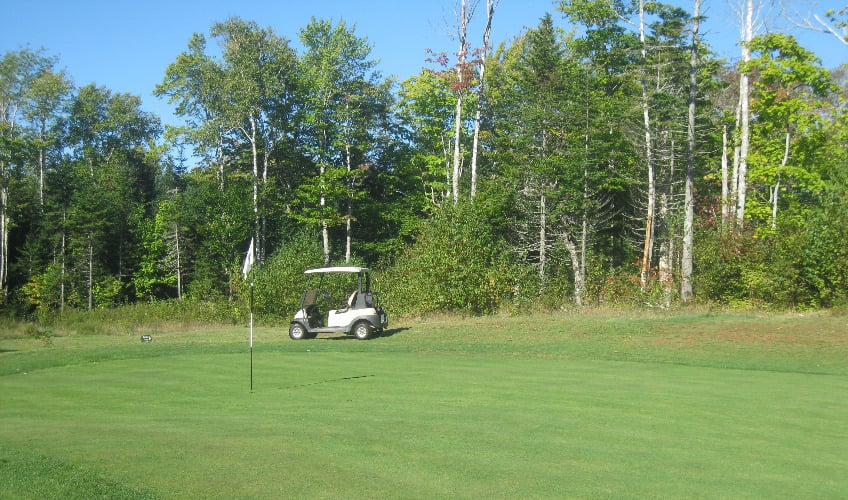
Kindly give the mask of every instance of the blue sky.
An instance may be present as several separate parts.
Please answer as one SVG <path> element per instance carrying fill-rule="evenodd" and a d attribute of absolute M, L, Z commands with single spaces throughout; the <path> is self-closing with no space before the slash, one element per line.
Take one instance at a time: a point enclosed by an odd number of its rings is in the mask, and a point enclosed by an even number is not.
<path fill-rule="evenodd" d="M 79 86 L 94 82 L 113 91 L 131 93 L 142 97 L 144 109 L 156 113 L 167 123 L 174 123 L 171 106 L 152 95 L 152 90 L 163 78 L 166 67 L 185 49 L 192 32 L 208 33 L 212 24 L 234 15 L 255 21 L 296 43 L 299 31 L 313 17 L 344 21 L 355 26 L 357 35 L 367 37 L 373 47 L 372 56 L 380 61 L 380 69 L 384 75 L 396 75 L 402 80 L 418 72 L 425 63 L 425 49 L 453 53 L 457 49 L 449 31 L 454 24 L 456 0 L 239 0 L 227 2 L 219 0 L 3 0 L 3 26 L 0 30 L 0 54 L 27 46 L 46 49 L 48 54 L 59 56 L 60 63 Z M 564 25 L 551 0 L 500 0 L 493 22 L 492 43 L 510 40 L 525 29 L 536 25 L 545 12 L 552 12 L 558 25 Z M 738 58 L 738 31 L 726 0 L 701 0 L 707 19 L 702 28 L 707 40 L 721 56 L 731 59 Z M 802 44 L 817 53 L 828 68 L 848 62 L 848 49 L 826 34 L 796 31 Z M 815 3 L 796 2 L 795 10 L 803 13 L 844 7 L 844 0 L 827 0 Z M 485 0 L 481 0 L 473 27 L 468 31 L 472 46 L 481 45 Z M 691 0 L 670 0 L 686 9 L 691 10 Z"/>

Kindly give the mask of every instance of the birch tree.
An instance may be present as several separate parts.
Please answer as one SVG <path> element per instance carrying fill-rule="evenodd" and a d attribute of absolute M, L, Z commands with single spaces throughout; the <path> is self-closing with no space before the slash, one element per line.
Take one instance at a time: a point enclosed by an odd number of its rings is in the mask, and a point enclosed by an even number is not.
<path fill-rule="evenodd" d="M 694 255 L 694 190 L 696 146 L 695 132 L 696 112 L 696 104 L 698 95 L 697 78 L 698 73 L 700 12 L 701 0 L 694 0 L 693 5 L 690 57 L 687 132 L 686 176 L 684 198 L 684 213 L 683 246 L 681 260 L 681 284 L 680 295 L 681 301 L 685 303 L 691 300 L 693 296 L 692 278 Z M 725 185 L 723 181 L 723 190 Z"/>
<path fill-rule="evenodd" d="M 802 193 L 818 194 L 823 188 L 819 169 L 814 160 L 814 151 L 823 148 L 823 120 L 820 114 L 825 109 L 825 100 L 835 88 L 828 71 L 821 67 L 818 58 L 798 44 L 794 37 L 775 33 L 756 37 L 751 41 L 752 57 L 746 69 L 758 75 L 752 86 L 752 111 L 756 118 L 756 126 L 752 134 L 751 168 L 750 177 L 753 195 L 749 201 L 750 218 L 769 225 L 773 230 L 777 229 L 779 208 L 802 197 Z"/>
<path fill-rule="evenodd" d="M 155 95 L 168 98 L 168 102 L 175 105 L 176 114 L 186 120 L 187 126 L 181 130 L 195 146 L 195 155 L 204 159 L 207 164 L 216 166 L 219 191 L 223 192 L 225 188 L 225 145 L 226 127 L 223 110 L 224 100 L 221 92 L 224 82 L 224 71 L 222 65 L 207 53 L 207 40 L 203 34 L 194 33 L 188 43 L 188 49 L 177 56 L 176 60 L 166 68 L 164 80 L 153 90 Z"/>
<path fill-rule="evenodd" d="M 758 0 L 744 0 L 735 6 L 740 21 L 741 47 L 741 56 L 739 79 L 739 101 L 737 113 L 737 121 L 739 133 L 738 150 L 735 157 L 734 166 L 733 187 L 731 196 L 735 201 L 735 217 L 737 226 L 741 228 L 744 224 L 747 196 L 748 159 L 750 144 L 750 76 L 746 68 L 751 58 L 751 49 L 750 45 L 755 33 L 756 16 L 758 15 L 761 5 Z"/>
<path fill-rule="evenodd" d="M 34 100 L 38 94 L 33 89 L 40 87 L 38 80 L 51 72 L 56 59 L 45 56 L 42 51 L 24 49 L 5 53 L 0 60 L 0 142 L 0 220 L 0 305 L 6 305 L 9 289 L 9 269 L 10 245 L 9 238 L 13 221 L 11 217 L 13 208 L 12 201 L 14 197 L 12 192 L 13 180 L 17 172 L 22 172 L 28 160 L 28 150 L 32 148 L 30 142 L 25 136 L 25 120 L 27 116 L 33 118 Z"/>
<path fill-rule="evenodd" d="M 639 0 L 639 21 L 638 25 L 642 68 L 640 78 L 642 96 L 640 106 L 641 104 L 643 122 L 645 161 L 647 169 L 646 173 L 647 185 L 647 198 L 645 218 L 644 239 L 640 277 L 640 282 L 643 290 L 646 288 L 653 255 L 656 211 L 656 168 L 654 156 L 652 131 L 651 130 L 650 107 L 648 92 L 647 69 L 647 59 L 648 51 L 645 30 L 645 0 Z"/>
<path fill-rule="evenodd" d="M 73 86 L 70 80 L 63 71 L 56 72 L 51 69 L 44 69 L 32 83 L 29 95 L 26 116 L 37 142 L 37 174 L 39 205 L 43 210 L 44 204 L 45 176 L 51 156 L 54 160 L 61 154 L 57 151 L 60 122 L 64 116 L 63 108 L 67 105 Z"/>
<path fill-rule="evenodd" d="M 154 197 L 153 169 L 145 155 L 147 146 L 158 137 L 161 128 L 158 118 L 140 109 L 141 101 L 137 96 L 112 92 L 105 88 L 91 84 L 79 89 L 71 105 L 68 120 L 68 144 L 71 166 L 65 181 L 70 187 L 67 208 L 68 246 L 72 254 L 77 274 L 82 279 L 87 309 L 110 302 L 123 292 L 125 281 L 130 275 L 133 254 L 140 238 L 139 213 Z"/>
<path fill-rule="evenodd" d="M 471 186 L 470 195 L 472 199 L 476 196 L 477 189 L 478 169 L 478 158 L 479 140 L 482 112 L 485 105 L 486 98 L 485 93 L 485 81 L 486 59 L 489 48 L 489 39 L 491 31 L 492 19 L 499 0 L 486 0 L 486 23 L 483 36 L 483 44 L 480 50 L 480 55 L 477 62 L 479 79 L 477 91 L 477 102 L 475 114 L 471 164 Z"/>
<path fill-rule="evenodd" d="M 467 60 L 469 47 L 467 37 L 468 25 L 473 17 L 478 0 L 472 0 L 470 6 L 466 0 L 460 0 L 459 10 L 457 14 L 457 37 L 459 44 L 457 55 L 455 92 L 456 90 L 456 105 L 454 117 L 454 129 L 452 181 L 452 193 L 454 205 L 459 202 L 459 185 L 461 173 L 461 141 L 463 126 L 463 103 L 467 87 L 469 87 L 470 72 L 467 64 Z"/>
<path fill-rule="evenodd" d="M 375 70 L 376 62 L 370 58 L 371 47 L 366 39 L 360 37 L 342 21 L 333 26 L 329 21 L 313 19 L 301 32 L 299 37 L 307 50 L 300 60 L 300 68 L 303 79 L 305 103 L 301 119 L 307 152 L 319 170 L 313 185 L 302 191 L 305 212 L 297 217 L 306 222 L 319 225 L 321 231 L 325 263 L 331 260 L 330 229 L 339 226 L 345 226 L 345 242 L 351 241 L 353 215 L 351 205 L 356 197 L 353 180 L 358 170 L 354 168 L 354 153 L 359 154 L 360 160 L 369 147 L 366 131 L 373 125 L 379 114 L 387 109 L 387 87 L 380 79 L 380 74 Z M 345 256 L 349 261 L 351 253 L 350 245 L 346 243 Z"/>
<path fill-rule="evenodd" d="M 223 48 L 224 76 L 221 89 L 225 122 L 246 141 L 250 149 L 252 172 L 254 238 L 259 262 L 265 257 L 264 214 L 260 213 L 260 188 L 264 189 L 268 181 L 269 160 L 278 143 L 286 138 L 291 130 L 292 90 L 295 66 L 295 52 L 288 46 L 288 41 L 276 35 L 270 28 L 261 30 L 255 22 L 232 18 L 224 22 L 213 25 L 210 33 L 214 38 L 219 39 Z"/>
<path fill-rule="evenodd" d="M 442 206 L 442 202 L 451 198 L 452 144 L 453 135 L 450 131 L 453 119 L 454 103 L 452 93 L 447 81 L 434 71 L 425 68 L 419 74 L 401 82 L 395 112 L 402 126 L 401 138 L 411 146 L 411 162 L 420 179 L 420 189 L 434 207 Z"/>
<path fill-rule="evenodd" d="M 830 9 L 823 13 L 810 12 L 805 15 L 800 15 L 796 12 L 789 12 L 788 15 L 791 21 L 795 24 L 804 28 L 828 34 L 832 36 L 842 44 L 848 47 L 848 6 L 838 10 Z M 786 4 L 784 8 L 789 7 Z"/>

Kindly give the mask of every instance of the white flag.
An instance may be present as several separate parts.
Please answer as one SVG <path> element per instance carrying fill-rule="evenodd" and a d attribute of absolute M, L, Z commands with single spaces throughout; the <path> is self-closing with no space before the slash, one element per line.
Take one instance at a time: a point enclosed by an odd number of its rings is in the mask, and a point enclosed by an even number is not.
<path fill-rule="evenodd" d="M 255 262 L 254 240 L 255 239 L 251 238 L 250 245 L 243 264 L 243 275 L 244 279 L 246 279 Z"/>

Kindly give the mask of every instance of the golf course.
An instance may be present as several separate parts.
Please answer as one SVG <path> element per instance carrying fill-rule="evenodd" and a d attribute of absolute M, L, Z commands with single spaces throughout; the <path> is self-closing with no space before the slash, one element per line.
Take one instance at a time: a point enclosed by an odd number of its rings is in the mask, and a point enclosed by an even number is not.
<path fill-rule="evenodd" d="M 290 341 L 286 326 L 256 326 L 251 360 L 247 326 L 189 325 L 94 334 L 83 331 L 43 336 L 0 332 L 0 498 L 847 498 L 848 494 L 848 333 L 845 315 L 826 312 L 765 314 L 730 312 L 565 312 L 550 314 L 459 319 L 449 317 L 391 323 L 383 336 L 363 342 L 344 335 L 321 334 L 313 340 Z"/>

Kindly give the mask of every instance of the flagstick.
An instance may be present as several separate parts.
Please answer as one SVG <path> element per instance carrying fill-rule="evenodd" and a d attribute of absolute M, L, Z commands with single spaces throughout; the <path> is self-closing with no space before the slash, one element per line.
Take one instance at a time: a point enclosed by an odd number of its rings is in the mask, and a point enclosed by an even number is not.
<path fill-rule="evenodd" d="M 250 386 L 251 394 L 253 391 L 253 304 L 254 292 L 253 281 L 253 277 L 251 276 L 249 307 L 250 311 L 250 338 L 249 342 L 250 358 Z"/>
<path fill-rule="evenodd" d="M 253 391 L 253 320 L 254 286 L 255 277 L 251 272 L 255 259 L 255 251 L 254 238 L 251 238 L 250 244 L 242 269 L 244 279 L 247 280 L 249 273 L 250 277 L 249 313 L 249 325 L 250 337 L 249 341 L 250 359 L 250 386 L 251 394 Z"/>

